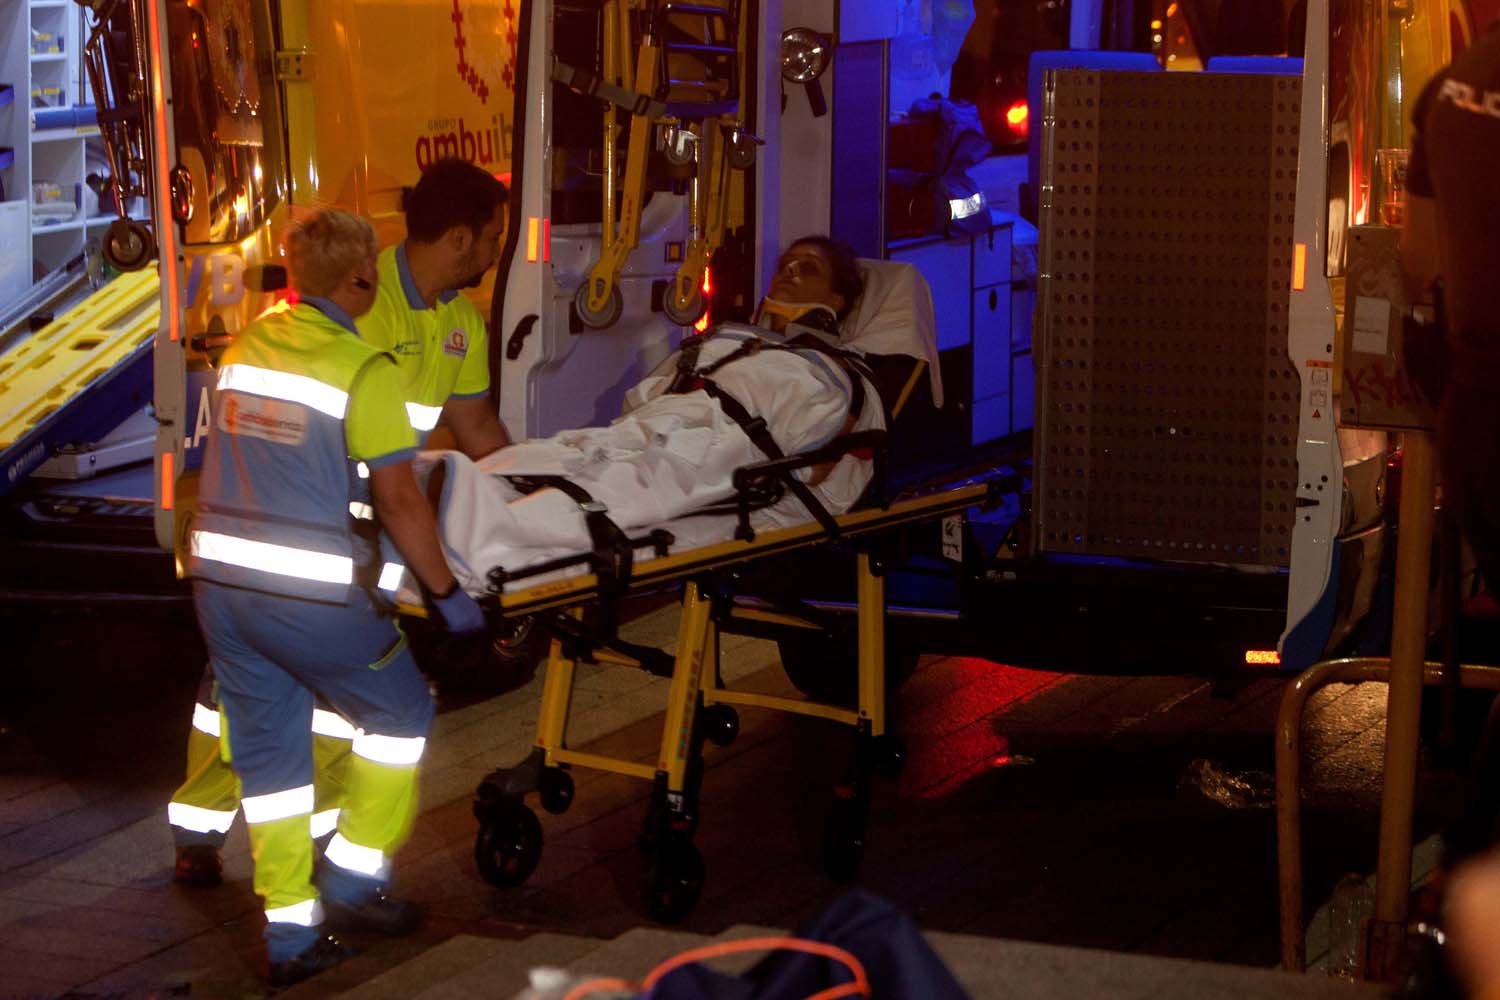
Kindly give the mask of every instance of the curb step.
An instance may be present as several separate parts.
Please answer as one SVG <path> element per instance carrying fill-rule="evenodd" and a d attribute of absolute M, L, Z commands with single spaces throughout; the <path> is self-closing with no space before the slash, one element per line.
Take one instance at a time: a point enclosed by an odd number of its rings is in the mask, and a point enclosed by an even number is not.
<path fill-rule="evenodd" d="M 350 991 L 339 995 L 354 1000 L 438 1000 L 482 996 L 511 997 L 529 984 L 529 969 L 538 966 L 566 966 L 596 951 L 605 942 L 592 938 L 545 932 L 519 940 L 471 935 L 458 935 Z"/>

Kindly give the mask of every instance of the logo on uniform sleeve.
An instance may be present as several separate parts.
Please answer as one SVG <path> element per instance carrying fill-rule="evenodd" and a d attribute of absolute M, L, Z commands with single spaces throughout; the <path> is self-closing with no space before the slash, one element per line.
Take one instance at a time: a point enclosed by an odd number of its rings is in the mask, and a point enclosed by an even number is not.
<path fill-rule="evenodd" d="M 446 354 L 462 359 L 466 356 L 468 344 L 465 332 L 460 328 L 454 328 L 449 333 L 443 345 L 443 349 Z"/>
<path fill-rule="evenodd" d="M 228 394 L 218 416 L 218 428 L 225 433 L 254 437 L 280 444 L 301 445 L 307 438 L 306 408 L 302 404 L 256 396 Z"/>

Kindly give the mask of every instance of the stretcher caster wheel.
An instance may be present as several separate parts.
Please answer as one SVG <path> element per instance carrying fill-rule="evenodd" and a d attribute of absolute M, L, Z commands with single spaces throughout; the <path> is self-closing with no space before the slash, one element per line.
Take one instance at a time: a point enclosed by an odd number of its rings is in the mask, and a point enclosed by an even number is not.
<path fill-rule="evenodd" d="M 720 747 L 726 747 L 732 744 L 737 737 L 739 730 L 740 722 L 737 712 L 729 705 L 715 704 L 706 707 L 700 717 L 704 735 L 710 742 Z"/>
<path fill-rule="evenodd" d="M 533 811 L 516 799 L 508 798 L 495 803 L 486 810 L 487 815 L 481 818 L 475 845 L 475 860 L 482 876 L 491 885 L 502 888 L 520 885 L 533 873 L 540 859 L 543 838 L 540 824 Z"/>
<path fill-rule="evenodd" d="M 644 908 L 652 918 L 662 923 L 675 923 L 686 917 L 696 905 L 701 895 L 705 877 L 705 867 L 701 853 L 691 842 L 681 835 L 667 835 L 657 844 L 650 861 L 644 893 Z"/>
<path fill-rule="evenodd" d="M 575 790 L 574 780 L 568 773 L 556 767 L 548 767 L 541 772 L 538 791 L 540 803 L 546 811 L 555 815 L 565 813 L 573 802 Z"/>
<path fill-rule="evenodd" d="M 865 798 L 857 794 L 850 796 L 836 796 L 822 844 L 821 861 L 827 876 L 836 883 L 853 882 L 864 854 L 868 807 Z"/>
<path fill-rule="evenodd" d="M 737 170 L 746 170 L 753 166 L 757 155 L 756 140 L 743 131 L 731 133 L 727 148 L 727 159 L 730 167 Z"/>
<path fill-rule="evenodd" d="M 574 298 L 574 307 L 583 324 L 592 329 L 606 329 L 618 321 L 623 312 L 623 296 L 618 286 L 613 287 L 605 304 L 601 310 L 596 312 L 589 307 L 589 292 L 590 282 L 586 281 L 576 292 Z"/>
<path fill-rule="evenodd" d="M 898 775 L 905 767 L 907 760 L 907 748 L 903 740 L 893 734 L 884 734 L 873 738 L 871 748 L 871 762 L 882 773 L 889 776 Z"/>
<path fill-rule="evenodd" d="M 112 266 L 123 272 L 135 271 L 148 264 L 154 253 L 154 240 L 150 231 L 143 223 L 133 219 L 114 219 L 107 227 L 102 246 L 103 255 Z"/>
<path fill-rule="evenodd" d="M 704 315 L 707 305 L 703 292 L 699 287 L 680 308 L 670 290 L 663 296 L 662 305 L 665 315 L 674 323 L 681 326 L 693 326 Z"/>

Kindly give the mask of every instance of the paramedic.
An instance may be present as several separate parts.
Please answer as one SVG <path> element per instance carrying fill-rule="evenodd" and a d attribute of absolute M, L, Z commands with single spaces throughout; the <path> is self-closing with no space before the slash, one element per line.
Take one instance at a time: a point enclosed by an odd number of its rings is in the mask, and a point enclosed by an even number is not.
<path fill-rule="evenodd" d="M 456 447 L 475 460 L 510 442 L 489 399 L 490 381 L 486 326 L 476 307 L 454 289 L 477 286 L 497 258 L 508 191 L 500 181 L 467 161 L 449 158 L 432 163 L 409 193 L 406 206 L 407 241 L 380 254 L 374 306 L 355 323 L 362 338 L 397 358 L 407 412 L 421 446 Z M 233 772 L 221 756 L 220 716 L 212 671 L 205 671 L 189 732 L 186 779 L 174 793 L 167 811 L 176 849 L 174 878 L 185 885 L 208 888 L 222 883 L 220 849 L 236 813 L 240 794 Z M 320 704 L 313 715 L 317 808 L 312 825 L 315 839 L 328 836 L 337 822 L 342 766 L 354 733 L 348 722 Z M 454 440 L 427 440 L 440 416 Z"/>
<path fill-rule="evenodd" d="M 440 418 L 461 452 L 476 460 L 510 442 L 491 401 L 488 339 L 484 317 L 458 289 L 478 286 L 498 257 L 508 193 L 504 184 L 479 167 L 454 157 L 432 163 L 405 197 L 406 240 L 379 255 L 379 280 L 374 307 L 356 323 L 362 339 L 394 355 L 400 368 L 411 423 L 427 447 L 439 446 L 439 441 L 425 442 Z"/>
<path fill-rule="evenodd" d="M 369 549 L 352 523 L 367 502 L 449 629 L 469 633 L 485 627 L 479 607 L 456 587 L 410 465 L 417 441 L 403 410 L 398 369 L 391 358 L 357 337 L 352 317 L 367 310 L 375 298 L 376 243 L 368 223 L 339 210 L 322 209 L 291 229 L 285 253 L 299 304 L 279 306 L 249 326 L 222 355 L 213 408 L 217 426 L 207 445 L 189 557 L 195 606 L 208 647 L 255 861 L 254 886 L 265 903 L 267 956 L 273 986 L 287 985 L 340 962 L 349 955 L 322 925 L 405 934 L 419 920 L 416 905 L 386 895 L 391 857 L 409 832 L 416 805 L 415 775 L 433 714 L 431 696 L 398 628 L 379 612 L 364 586 L 400 575 L 400 564 Z M 356 727 L 341 813 L 314 889 L 312 878 L 313 753 L 310 726 L 316 694 Z M 367 481 L 355 473 L 358 462 L 368 467 Z"/>
<path fill-rule="evenodd" d="M 1414 135 L 1406 182 L 1407 200 L 1401 252 L 1412 292 L 1419 292 L 1441 277 L 1449 370 L 1438 401 L 1436 446 L 1445 504 L 1449 504 L 1471 544 L 1488 588 L 1500 587 L 1500 434 L 1500 320 L 1494 277 L 1500 270 L 1500 191 L 1495 188 L 1494 165 L 1500 158 L 1500 32 L 1491 31 L 1435 76 L 1421 94 L 1414 115 Z M 1492 844 L 1496 789 L 1483 784 L 1487 770 L 1484 745 L 1466 816 L 1445 837 L 1445 865 L 1460 861 L 1447 883 L 1444 920 L 1450 961 L 1471 996 L 1500 995 L 1500 858 Z"/>

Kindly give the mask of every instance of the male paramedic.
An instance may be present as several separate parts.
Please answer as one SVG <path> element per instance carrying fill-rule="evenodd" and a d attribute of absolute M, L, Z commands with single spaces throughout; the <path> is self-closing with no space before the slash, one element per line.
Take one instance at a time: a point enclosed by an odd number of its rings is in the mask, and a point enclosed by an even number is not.
<path fill-rule="evenodd" d="M 405 209 L 407 240 L 381 252 L 375 306 L 356 323 L 362 339 L 394 355 L 400 368 L 411 422 L 422 442 L 441 421 L 463 453 L 476 460 L 510 442 L 490 398 L 488 338 L 484 318 L 458 289 L 478 286 L 498 257 L 508 193 L 504 184 L 479 167 L 454 157 L 431 163 L 407 195 Z"/>
<path fill-rule="evenodd" d="M 485 627 L 482 612 L 457 586 L 442 554 L 433 520 L 410 470 L 417 443 L 404 410 L 399 371 L 391 357 L 358 338 L 352 318 L 368 310 L 377 292 L 376 243 L 369 223 L 337 210 L 323 208 L 291 229 L 285 253 L 298 304 L 278 307 L 249 326 L 222 355 L 213 404 L 215 431 L 207 443 L 188 563 L 199 621 L 208 647 L 255 861 L 254 887 L 264 899 L 269 979 L 274 986 L 289 985 L 344 960 L 349 954 L 323 927 L 409 933 L 419 918 L 416 905 L 386 895 L 392 855 L 407 837 L 416 806 L 416 773 L 433 713 L 431 697 L 401 633 L 368 593 L 401 573 L 394 554 L 383 556 L 354 522 L 370 509 L 428 594 L 440 620 L 452 632 L 475 632 Z M 311 825 L 314 803 L 311 721 L 317 696 L 355 727 L 342 808 L 314 888 Z"/>
<path fill-rule="evenodd" d="M 395 356 L 408 415 L 420 445 L 456 448 L 475 460 L 510 442 L 489 399 L 490 381 L 486 326 L 480 312 L 456 289 L 477 286 L 497 259 L 508 195 L 505 185 L 483 170 L 463 160 L 448 157 L 431 164 L 408 194 L 406 205 L 407 240 L 380 253 L 374 306 L 355 323 L 362 339 Z M 174 879 L 193 887 L 217 887 L 223 877 L 219 850 L 237 812 L 239 791 L 232 770 L 221 757 L 220 722 L 211 672 L 207 672 L 195 706 L 188 743 L 186 779 L 174 793 L 168 811 L 176 851 Z M 342 767 L 353 733 L 347 721 L 320 705 L 313 715 L 317 802 L 312 828 L 317 839 L 329 835 L 337 821 Z M 440 419 L 453 439 L 428 440 Z"/>

